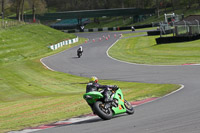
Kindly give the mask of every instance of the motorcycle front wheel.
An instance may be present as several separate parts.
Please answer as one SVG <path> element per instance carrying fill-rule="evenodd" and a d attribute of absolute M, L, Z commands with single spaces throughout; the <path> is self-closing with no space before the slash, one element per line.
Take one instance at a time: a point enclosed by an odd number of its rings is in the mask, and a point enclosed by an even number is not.
<path fill-rule="evenodd" d="M 133 107 L 128 101 L 124 100 L 124 104 L 126 108 L 127 111 L 125 111 L 129 114 L 133 114 L 134 112 L 134 108 Z"/>
<path fill-rule="evenodd" d="M 107 120 L 111 119 L 113 114 L 111 108 L 106 108 L 105 104 L 100 101 L 96 101 L 98 102 L 94 103 L 93 108 L 94 112 L 101 118 L 105 120 Z"/>

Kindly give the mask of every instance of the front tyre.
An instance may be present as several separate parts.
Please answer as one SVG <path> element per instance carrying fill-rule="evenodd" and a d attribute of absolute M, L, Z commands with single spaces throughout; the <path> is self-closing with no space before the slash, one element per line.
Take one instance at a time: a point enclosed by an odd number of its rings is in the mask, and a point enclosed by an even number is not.
<path fill-rule="evenodd" d="M 111 108 L 106 108 L 104 103 L 100 102 L 102 101 L 96 101 L 98 102 L 94 103 L 93 108 L 94 112 L 101 118 L 105 120 L 107 120 L 111 119 L 113 114 Z"/>
<path fill-rule="evenodd" d="M 129 114 L 133 114 L 134 112 L 134 108 L 133 107 L 128 101 L 124 100 L 124 103 L 126 108 L 126 112 Z"/>

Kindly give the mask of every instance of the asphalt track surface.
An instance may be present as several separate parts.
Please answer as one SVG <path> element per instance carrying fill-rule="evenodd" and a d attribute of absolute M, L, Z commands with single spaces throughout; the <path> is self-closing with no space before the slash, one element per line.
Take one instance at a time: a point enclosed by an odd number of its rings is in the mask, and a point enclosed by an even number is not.
<path fill-rule="evenodd" d="M 135 108 L 136 111 L 134 115 L 129 115 L 119 116 L 107 121 L 104 121 L 99 118 L 89 120 L 74 124 L 61 126 L 39 131 L 36 133 L 93 133 L 91 132 L 100 133 L 200 133 L 200 65 L 161 66 L 141 65 L 120 62 L 112 59 L 107 56 L 106 52 L 111 45 L 117 41 L 119 33 L 100 32 L 98 33 L 84 33 L 76 34 L 79 36 L 89 38 L 91 41 L 82 45 L 84 52 L 81 58 L 76 58 L 76 51 L 78 47 L 74 47 L 61 53 L 42 59 L 43 63 L 53 70 L 80 76 L 89 77 L 94 75 L 102 79 L 109 79 L 123 81 L 127 81 L 151 83 L 164 83 L 183 84 L 184 88 L 180 91 L 166 97 L 164 97 L 153 102 L 139 106 Z M 101 41 L 97 40 L 104 35 L 105 36 L 111 35 L 109 40 L 102 39 Z M 115 39 L 114 34 L 118 34 Z M 91 39 L 96 39 L 95 43 Z"/>

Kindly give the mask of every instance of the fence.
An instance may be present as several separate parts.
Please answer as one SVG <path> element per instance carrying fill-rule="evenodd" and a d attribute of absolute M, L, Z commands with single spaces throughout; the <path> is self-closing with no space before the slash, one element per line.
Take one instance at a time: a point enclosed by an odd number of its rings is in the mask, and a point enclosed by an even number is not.
<path fill-rule="evenodd" d="M 196 35 L 200 34 L 200 30 L 199 21 L 197 20 L 193 21 L 182 21 L 185 22 L 179 25 L 176 25 L 175 28 L 175 32 L 176 36 L 181 36 L 192 35 Z"/>
<path fill-rule="evenodd" d="M 8 20 L 10 21 L 5 20 L 1 20 L 0 23 L 0 28 L 6 28 L 15 26 L 20 25 L 27 24 L 25 22 L 19 21 L 12 21 Z"/>
<path fill-rule="evenodd" d="M 157 44 L 172 43 L 180 42 L 193 41 L 199 39 L 200 39 L 200 29 L 199 22 L 198 20 L 188 21 L 183 21 L 185 20 L 181 21 L 175 24 L 175 27 L 173 31 L 173 36 L 164 37 L 156 38 L 156 40 Z M 174 35 L 175 33 L 175 37 Z"/>
<path fill-rule="evenodd" d="M 10 20 L 0 20 L 0 29 L 11 27 L 21 25 L 30 24 L 34 23 L 30 20 L 30 21 L 23 22 L 25 21 Z M 40 23 L 40 21 L 36 21 L 35 23 Z"/>

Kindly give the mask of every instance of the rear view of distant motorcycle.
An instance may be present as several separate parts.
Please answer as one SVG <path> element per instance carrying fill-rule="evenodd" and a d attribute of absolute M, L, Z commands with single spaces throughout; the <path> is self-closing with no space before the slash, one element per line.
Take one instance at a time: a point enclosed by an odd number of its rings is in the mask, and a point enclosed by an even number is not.
<path fill-rule="evenodd" d="M 77 51 L 77 55 L 79 59 L 82 55 L 83 51 L 83 50 L 82 46 L 81 45 Z"/>

